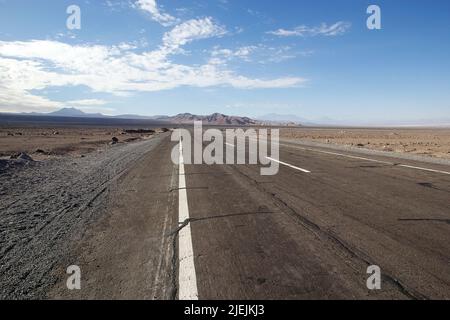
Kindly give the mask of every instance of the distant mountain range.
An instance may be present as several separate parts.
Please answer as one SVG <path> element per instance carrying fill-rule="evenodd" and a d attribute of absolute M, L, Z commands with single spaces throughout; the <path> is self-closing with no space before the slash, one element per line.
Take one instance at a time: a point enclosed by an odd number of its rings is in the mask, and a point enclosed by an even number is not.
<path fill-rule="evenodd" d="M 204 124 L 219 125 L 238 125 L 242 126 L 249 125 L 257 125 L 262 124 L 262 122 L 246 117 L 234 116 L 230 116 L 218 113 L 204 116 L 187 113 L 180 114 L 173 116 L 160 115 L 156 116 L 144 116 L 132 114 L 126 114 L 122 115 L 110 116 L 99 113 L 86 113 L 81 110 L 74 108 L 65 108 L 49 113 L 21 113 L 21 115 L 56 117 L 91 118 L 108 119 L 118 119 L 141 120 L 151 120 L 165 122 L 172 124 L 189 124 L 195 121 L 203 121 Z"/>
<path fill-rule="evenodd" d="M 257 125 L 261 124 L 260 122 L 247 117 L 231 116 L 226 115 L 218 113 L 213 114 L 204 116 L 191 114 L 189 113 L 185 113 L 183 114 L 179 114 L 175 116 L 166 118 L 166 121 L 170 121 L 171 123 L 188 124 L 192 123 L 195 121 L 201 121 L 206 124 L 223 125 L 243 125 L 241 126 L 250 125 Z"/>
<path fill-rule="evenodd" d="M 295 115 L 285 114 L 281 114 L 271 113 L 266 115 L 258 117 L 257 120 L 262 121 L 266 123 L 282 124 L 289 125 L 315 125 L 309 120 Z"/>
<path fill-rule="evenodd" d="M 155 119 L 164 118 L 164 116 L 160 116 L 150 117 L 131 114 L 127 114 L 114 116 L 110 116 L 99 113 L 86 113 L 81 110 L 74 108 L 62 108 L 62 109 L 49 113 L 32 113 L 35 115 L 51 116 L 60 117 L 76 117 L 81 118 L 85 117 L 94 118 L 106 118 L 129 119 L 149 119 L 153 120 Z"/>
<path fill-rule="evenodd" d="M 19 114 L 4 113 L 4 115 L 11 115 L 45 117 L 84 118 L 109 120 L 107 119 L 126 120 L 164 122 L 170 124 L 190 124 L 196 121 L 203 121 L 204 124 L 217 125 L 231 125 L 242 126 L 251 125 L 294 126 L 302 126 L 349 127 L 450 127 L 450 118 L 434 119 L 425 119 L 413 121 L 402 121 L 388 120 L 382 121 L 378 120 L 366 121 L 348 121 L 323 118 L 312 121 L 292 114 L 280 114 L 272 113 L 261 116 L 254 119 L 248 117 L 224 115 L 220 113 L 216 113 L 209 115 L 197 115 L 189 113 L 184 113 L 173 116 L 162 115 L 150 116 L 145 116 L 133 114 L 125 114 L 113 116 L 106 115 L 99 113 L 87 113 L 75 108 L 65 108 L 49 113 L 17 113 Z"/>

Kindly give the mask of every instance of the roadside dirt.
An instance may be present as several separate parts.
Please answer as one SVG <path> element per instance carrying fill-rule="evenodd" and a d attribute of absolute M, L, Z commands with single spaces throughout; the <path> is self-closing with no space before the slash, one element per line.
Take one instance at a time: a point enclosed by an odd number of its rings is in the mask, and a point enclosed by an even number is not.
<path fill-rule="evenodd" d="M 0 129 L 0 158 L 8 158 L 12 155 L 22 152 L 25 152 L 30 155 L 36 160 L 45 160 L 69 156 L 79 157 L 106 147 L 110 144 L 113 138 L 117 138 L 119 143 L 126 143 L 140 141 L 151 138 L 154 135 L 162 132 L 162 128 L 139 129 L 131 130 L 107 127 L 103 128 L 69 127 L 52 127 L 46 128 L 24 127 L 10 128 L 4 127 Z"/>
<path fill-rule="evenodd" d="M 282 129 L 280 133 L 281 138 L 294 139 L 324 143 L 334 145 L 343 145 L 357 147 L 366 149 L 409 154 L 425 156 L 437 158 L 450 159 L 450 129 L 393 129 L 389 128 L 383 129 L 359 129 L 325 128 L 291 128 L 287 129 Z"/>
<path fill-rule="evenodd" d="M 145 155 L 156 147 L 167 134 L 160 134 L 150 139 L 132 143 L 108 146 L 88 154 L 83 158 L 67 157 L 35 162 L 26 162 L 0 171 L 0 299 L 31 299 L 44 298 L 47 292 L 58 280 L 58 270 L 64 270 L 68 266 L 74 264 L 71 256 L 88 227 L 104 214 L 110 192 L 122 175 Z"/>

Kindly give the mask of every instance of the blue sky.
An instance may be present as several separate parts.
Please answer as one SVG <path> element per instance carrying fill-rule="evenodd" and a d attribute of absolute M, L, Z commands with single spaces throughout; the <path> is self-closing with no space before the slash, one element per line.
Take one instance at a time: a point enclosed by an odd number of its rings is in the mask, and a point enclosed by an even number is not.
<path fill-rule="evenodd" d="M 102 112 L 106 114 L 136 113 L 145 115 L 172 114 L 187 112 L 202 114 L 217 112 L 255 117 L 270 113 L 291 114 L 314 120 L 329 118 L 363 123 L 450 118 L 450 2 L 445 0 L 425 1 L 413 0 L 377 1 L 353 0 L 306 1 L 292 0 L 269 1 L 259 0 L 108 0 L 72 1 L 52 0 L 0 0 L 0 112 L 45 112 L 68 106 L 79 108 L 88 112 Z M 382 30 L 369 30 L 366 26 L 367 8 L 371 3 L 381 7 Z M 68 5 L 78 5 L 81 10 L 81 30 L 69 30 L 66 26 Z"/>

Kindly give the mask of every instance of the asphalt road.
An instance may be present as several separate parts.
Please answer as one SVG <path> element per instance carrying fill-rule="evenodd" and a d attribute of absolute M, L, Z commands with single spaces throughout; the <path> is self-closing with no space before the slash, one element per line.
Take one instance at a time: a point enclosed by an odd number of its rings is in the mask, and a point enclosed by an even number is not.
<path fill-rule="evenodd" d="M 280 160 L 284 163 L 276 176 L 260 176 L 260 165 L 174 165 L 171 160 L 172 147 L 177 146 L 166 137 L 119 178 L 113 189 L 109 191 L 108 210 L 90 226 L 71 254 L 71 264 L 79 265 L 82 272 L 82 290 L 67 291 L 65 266 L 60 265 L 56 270 L 58 280 L 47 294 L 47 298 L 90 299 L 183 299 L 187 298 L 212 299 L 450 299 L 450 166 L 324 149 L 285 142 L 281 143 Z M 382 273 L 381 290 L 369 290 L 366 285 L 369 265 L 378 265 Z"/>
<path fill-rule="evenodd" d="M 191 219 L 192 239 L 199 298 L 214 299 L 346 299 L 350 298 L 403 299 L 450 298 L 450 176 L 448 167 L 379 157 L 372 157 L 282 143 L 279 160 L 284 163 L 276 176 L 261 176 L 259 166 L 242 165 L 238 166 L 186 166 L 187 193 Z M 371 291 L 366 286 L 368 265 L 379 265 L 383 274 L 381 290 Z M 424 171 L 423 169 L 437 170 L 442 172 Z"/>

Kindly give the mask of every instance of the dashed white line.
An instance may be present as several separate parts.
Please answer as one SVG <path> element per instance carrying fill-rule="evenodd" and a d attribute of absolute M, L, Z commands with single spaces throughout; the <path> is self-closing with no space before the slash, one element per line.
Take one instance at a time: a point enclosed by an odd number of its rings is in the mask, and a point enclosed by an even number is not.
<path fill-rule="evenodd" d="M 368 158 L 363 157 L 355 156 L 344 154 L 333 152 L 326 151 L 313 149 L 309 148 L 306 148 L 295 146 L 284 144 L 280 144 L 280 145 L 298 149 L 305 150 L 309 151 L 322 153 L 326 154 L 340 156 L 355 159 L 368 161 L 386 164 L 389 164 L 394 165 L 394 163 L 392 162 L 385 161 Z"/>
<path fill-rule="evenodd" d="M 178 234 L 179 246 L 179 278 L 178 276 L 179 283 L 178 296 L 179 300 L 198 300 L 198 292 L 192 241 L 190 223 L 188 223 L 185 227 L 180 230 Z M 182 142 L 180 140 L 179 151 L 179 223 L 180 225 L 186 222 L 189 218 L 189 212 L 187 196 L 185 172 L 184 163 Z"/>
<path fill-rule="evenodd" d="M 286 166 L 296 170 L 298 170 L 305 173 L 311 173 L 311 171 L 298 167 L 292 165 L 275 159 L 270 157 L 265 157 L 270 160 Z"/>
<path fill-rule="evenodd" d="M 296 170 L 298 170 L 305 173 L 311 173 L 311 171 L 295 166 L 278 160 L 270 157 L 267 157 L 265 158 L 270 160 L 286 166 Z M 235 146 L 231 144 L 227 143 L 225 143 L 225 144 L 234 148 Z"/>
<path fill-rule="evenodd" d="M 302 150 L 304 150 L 326 154 L 340 156 L 355 159 L 368 161 L 386 164 L 393 165 L 396 163 L 392 162 L 391 162 L 373 159 L 362 157 L 355 156 L 333 152 L 326 151 L 300 147 L 286 144 L 280 144 L 280 145 Z M 398 167 L 402 167 L 419 170 L 437 173 L 445 174 L 450 175 L 450 172 L 421 167 L 414 166 L 401 164 L 397 164 L 396 166 Z"/>

